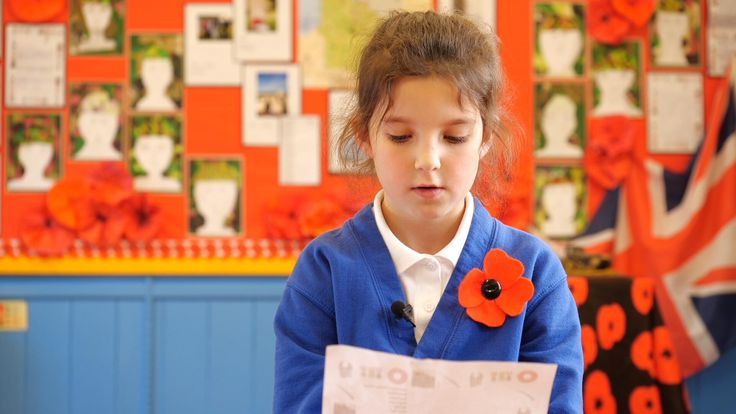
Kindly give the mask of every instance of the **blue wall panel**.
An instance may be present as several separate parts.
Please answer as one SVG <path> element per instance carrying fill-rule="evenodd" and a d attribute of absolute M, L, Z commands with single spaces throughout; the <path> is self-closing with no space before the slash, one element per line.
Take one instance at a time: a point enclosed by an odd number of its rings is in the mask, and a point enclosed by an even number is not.
<path fill-rule="evenodd" d="M 0 414 L 112 413 L 155 414 L 222 413 L 268 413 L 271 409 L 273 374 L 273 317 L 286 278 L 220 278 L 216 277 L 196 278 L 116 278 L 2 277 L 0 281 L 0 299 L 25 299 L 29 305 L 29 330 L 25 332 L 0 332 Z"/>

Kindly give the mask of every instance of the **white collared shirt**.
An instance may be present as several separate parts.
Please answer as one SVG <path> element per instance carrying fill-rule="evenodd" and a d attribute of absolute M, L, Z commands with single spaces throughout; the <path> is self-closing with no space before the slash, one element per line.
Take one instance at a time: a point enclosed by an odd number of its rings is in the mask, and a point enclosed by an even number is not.
<path fill-rule="evenodd" d="M 462 219 L 455 235 L 451 241 L 435 255 L 423 254 L 416 251 L 407 246 L 398 239 L 389 228 L 382 213 L 383 189 L 375 196 L 372 210 L 380 233 L 389 251 L 400 279 L 407 301 L 413 307 L 416 341 L 419 342 L 434 312 L 460 256 L 469 232 L 474 209 L 474 203 L 472 195 L 468 193 L 465 198 L 465 207 Z M 395 301 L 399 298 L 390 298 Z"/>

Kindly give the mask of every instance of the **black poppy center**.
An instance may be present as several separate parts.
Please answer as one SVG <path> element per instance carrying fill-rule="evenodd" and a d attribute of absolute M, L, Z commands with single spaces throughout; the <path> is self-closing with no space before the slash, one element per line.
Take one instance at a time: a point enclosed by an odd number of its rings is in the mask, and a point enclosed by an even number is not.
<path fill-rule="evenodd" d="M 489 300 L 493 300 L 499 297 L 501 293 L 501 286 L 499 282 L 494 279 L 488 279 L 483 282 L 481 288 L 481 292 L 484 297 Z"/>

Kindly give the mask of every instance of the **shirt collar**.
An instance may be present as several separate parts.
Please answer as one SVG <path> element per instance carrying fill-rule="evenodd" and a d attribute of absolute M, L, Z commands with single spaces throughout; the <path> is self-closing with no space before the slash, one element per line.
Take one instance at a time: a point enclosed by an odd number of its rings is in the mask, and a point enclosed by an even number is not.
<path fill-rule="evenodd" d="M 372 209 L 378 229 L 388 249 L 398 273 L 400 274 L 404 272 L 411 266 L 427 256 L 416 251 L 407 246 L 398 239 L 393 233 L 388 226 L 383 215 L 381 207 L 383 196 L 383 189 L 375 195 Z M 472 196 L 469 192 L 465 198 L 465 208 L 460 224 L 456 233 L 452 240 L 434 256 L 443 258 L 450 262 L 454 269 L 467 239 L 469 232 L 474 210 L 474 201 Z"/>

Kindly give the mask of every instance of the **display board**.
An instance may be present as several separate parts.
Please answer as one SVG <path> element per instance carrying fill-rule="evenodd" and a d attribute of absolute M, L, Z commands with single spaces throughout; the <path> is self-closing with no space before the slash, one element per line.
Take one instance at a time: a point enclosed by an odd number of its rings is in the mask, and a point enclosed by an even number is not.
<path fill-rule="evenodd" d="M 356 51 L 387 8 L 459 10 L 497 28 L 502 43 L 501 52 L 509 83 L 507 105 L 518 124 L 519 162 L 503 199 L 483 200 L 506 223 L 563 241 L 579 234 L 608 184 L 593 179 L 585 158 L 590 146 L 606 150 L 607 122 L 623 125 L 629 140 L 623 151 L 632 156 L 652 156 L 675 170 L 684 168 L 695 145 L 719 74 L 713 50 L 721 51 L 729 25 L 720 25 L 712 47 L 705 39 L 709 20 L 728 21 L 728 8 L 712 10 L 702 1 L 662 2 L 646 16 L 623 16 L 625 29 L 600 29 L 601 4 L 611 8 L 612 1 L 507 2 L 430 0 L 363 1 L 303 0 L 234 0 L 230 2 L 115 0 L 48 1 L 30 7 L 22 0 L 3 1 L 3 76 L 0 220 L 0 271 L 5 273 L 160 274 L 286 274 L 304 245 L 316 235 L 335 227 L 372 199 L 378 187 L 374 179 L 341 170 L 330 147 L 341 120 L 343 102 L 350 98 L 350 76 Z M 682 36 L 686 51 L 667 44 L 665 32 L 680 25 L 676 12 L 690 16 Z M 673 90 L 688 104 L 671 108 Z M 672 111 L 680 118 L 677 129 L 671 127 Z M 567 208 L 549 209 L 548 202 Z M 670 140 L 671 131 L 683 132 Z"/>

